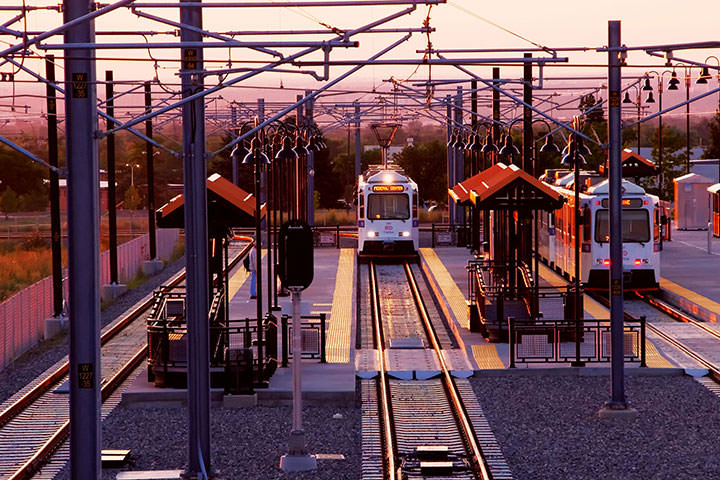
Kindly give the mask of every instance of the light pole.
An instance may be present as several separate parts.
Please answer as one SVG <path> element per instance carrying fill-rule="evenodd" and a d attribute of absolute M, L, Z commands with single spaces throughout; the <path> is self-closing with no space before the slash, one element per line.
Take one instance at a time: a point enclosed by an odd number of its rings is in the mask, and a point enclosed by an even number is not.
<path fill-rule="evenodd" d="M 702 70 L 701 74 L 696 83 L 701 84 L 707 84 L 707 80 L 711 77 L 709 73 L 709 69 L 706 65 Z M 715 56 L 710 55 L 705 60 L 706 64 L 711 58 L 717 61 L 720 68 L 720 59 Z M 720 182 L 720 159 L 718 162 L 718 182 Z M 720 87 L 720 69 L 719 67 L 717 73 L 717 79 Z M 718 102 L 718 106 L 716 109 L 716 114 L 720 109 L 720 98 Z"/>
<path fill-rule="evenodd" d="M 637 154 L 640 155 L 640 136 L 641 132 L 640 128 L 641 124 L 640 122 L 641 114 L 641 102 L 640 89 L 637 85 L 633 85 L 636 91 L 636 101 L 631 100 L 627 91 L 622 103 L 625 104 L 632 104 L 637 106 L 637 121 L 638 119 L 637 128 Z"/>
<path fill-rule="evenodd" d="M 581 359 L 580 343 L 582 334 L 583 308 L 581 307 L 580 276 L 580 165 L 586 163 L 583 154 L 588 154 L 589 150 L 583 144 L 582 138 L 574 132 L 571 132 L 568 143 L 567 152 L 563 157 L 562 164 L 567 165 L 572 165 L 574 170 L 574 238 L 575 254 L 574 277 L 574 299 L 575 327 L 575 352 L 576 356 L 575 361 L 570 364 L 573 366 L 583 366 L 586 364 Z M 576 115 L 573 119 L 572 127 L 576 130 L 580 130 L 580 120 Z"/>
<path fill-rule="evenodd" d="M 663 153 L 664 144 L 663 141 L 663 129 L 662 116 L 661 113 L 658 117 L 658 168 L 659 172 L 658 177 L 658 194 L 660 198 L 664 197 Z M 658 112 L 662 112 L 663 80 L 664 74 L 668 73 L 672 76 L 669 81 L 668 90 L 677 90 L 679 81 L 675 72 L 674 71 L 664 70 L 663 72 L 651 71 L 647 73 L 654 73 L 657 81 L 658 95 Z M 646 103 L 654 103 L 654 99 L 652 93 L 650 89 Z"/>
<path fill-rule="evenodd" d="M 262 252 L 261 247 L 262 243 L 261 238 L 261 176 L 262 168 L 271 162 L 263 152 L 260 139 L 257 136 L 252 139 L 250 150 L 243 159 L 242 163 L 247 165 L 252 164 L 254 168 L 255 222 L 256 276 L 256 313 L 258 365 L 258 383 L 262 383 L 263 361 L 263 325 L 262 314 Z M 236 146 L 231 155 L 237 156 L 241 150 Z"/>

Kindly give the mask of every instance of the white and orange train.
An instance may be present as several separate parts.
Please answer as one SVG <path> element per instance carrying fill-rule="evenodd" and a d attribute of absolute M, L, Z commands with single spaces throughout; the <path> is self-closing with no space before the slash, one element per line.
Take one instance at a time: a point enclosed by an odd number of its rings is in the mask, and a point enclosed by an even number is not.
<path fill-rule="evenodd" d="M 385 168 L 381 166 L 372 167 L 358 179 L 357 196 L 358 253 L 367 255 L 384 254 L 415 254 L 418 249 L 418 209 L 419 201 L 417 185 L 397 166 L 389 165 Z"/>
<path fill-rule="evenodd" d="M 610 257 L 609 252 L 609 183 L 605 180 L 590 187 L 580 194 L 580 238 L 576 240 L 574 232 L 575 210 L 575 191 L 556 185 L 552 186 L 567 199 L 563 207 L 553 212 L 542 212 L 539 217 L 538 238 L 538 249 L 541 256 L 549 265 L 570 279 L 574 276 L 576 242 L 580 241 L 580 279 L 586 289 L 608 290 L 609 286 Z M 659 288 L 660 272 L 660 227 L 661 213 L 658 206 L 658 197 L 646 193 L 643 188 L 624 179 L 622 185 L 623 278 L 624 290 L 655 290 Z"/>

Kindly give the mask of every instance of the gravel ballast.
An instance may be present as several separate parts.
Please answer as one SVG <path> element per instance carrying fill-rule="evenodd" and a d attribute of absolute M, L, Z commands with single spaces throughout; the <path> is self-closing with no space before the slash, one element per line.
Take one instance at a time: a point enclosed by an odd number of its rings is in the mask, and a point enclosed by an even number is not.
<path fill-rule="evenodd" d="M 640 415 L 633 421 L 603 420 L 598 417 L 598 410 L 610 397 L 610 377 L 521 376 L 471 378 L 474 390 L 516 479 L 624 479 L 691 479 L 720 477 L 720 454 L 716 443 L 720 426 L 720 398 L 692 378 L 685 376 L 651 377 L 626 377 L 626 397 Z"/>
<path fill-rule="evenodd" d="M 27 351 L 12 364 L 0 371 L 0 402 L 3 402 L 29 383 L 46 370 L 64 358 L 69 353 L 69 338 L 66 331 Z M 101 326 L 105 326 L 149 294 L 160 285 L 164 283 L 172 276 L 185 266 L 184 256 L 165 266 L 164 270 L 149 279 L 144 283 L 117 299 L 101 312 Z"/>
<path fill-rule="evenodd" d="M 211 409 L 211 463 L 220 477 L 225 480 L 290 478 L 299 480 L 310 479 L 326 480 L 361 479 L 360 409 L 306 406 L 303 417 L 307 449 L 314 454 L 342 454 L 345 459 L 318 459 L 318 471 L 286 475 L 279 468 L 280 457 L 286 452 L 291 425 L 292 408 L 288 407 L 258 407 L 236 409 L 216 408 Z M 187 408 L 132 409 L 119 405 L 103 423 L 103 448 L 130 449 L 133 463 L 127 470 L 151 470 L 184 469 L 187 461 Z M 115 479 L 118 470 L 103 470 L 103 480 Z"/>

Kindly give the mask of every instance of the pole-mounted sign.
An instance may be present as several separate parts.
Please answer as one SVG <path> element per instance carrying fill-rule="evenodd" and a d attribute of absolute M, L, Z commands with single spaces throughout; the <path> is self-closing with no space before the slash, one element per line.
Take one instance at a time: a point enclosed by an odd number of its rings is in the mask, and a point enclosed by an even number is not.
<path fill-rule="evenodd" d="M 303 291 L 312 283 L 314 272 L 313 241 L 313 233 L 308 224 L 300 220 L 290 220 L 282 225 L 280 231 L 279 258 L 280 268 L 278 272 L 283 285 L 289 289 L 296 287 Z"/>
<path fill-rule="evenodd" d="M 301 371 L 302 343 L 301 308 L 300 309 L 301 292 L 312 284 L 314 272 L 313 232 L 307 223 L 297 219 L 288 221 L 281 226 L 280 233 L 279 256 L 279 273 L 283 286 L 289 289 L 292 294 L 292 306 L 293 314 L 292 318 L 293 332 L 292 360 L 293 378 L 293 409 L 292 428 L 288 446 L 288 453 L 282 456 L 280 464 L 281 469 L 285 472 L 309 471 L 317 468 L 316 457 L 307 453 L 302 425 Z"/>

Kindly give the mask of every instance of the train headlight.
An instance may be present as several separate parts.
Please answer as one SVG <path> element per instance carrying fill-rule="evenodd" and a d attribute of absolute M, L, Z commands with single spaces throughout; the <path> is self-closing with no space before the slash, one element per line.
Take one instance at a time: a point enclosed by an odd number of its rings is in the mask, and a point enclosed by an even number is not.
<path fill-rule="evenodd" d="M 408 237 L 410 236 L 410 232 L 408 231 L 402 231 L 401 233 L 400 231 L 400 236 L 403 237 Z"/>
<path fill-rule="evenodd" d="M 641 265 L 641 260 L 639 259 L 635 259 L 634 264 L 637 265 Z"/>
<path fill-rule="evenodd" d="M 378 232 L 372 231 L 368 231 L 367 234 L 368 237 L 376 237 L 378 236 Z"/>

